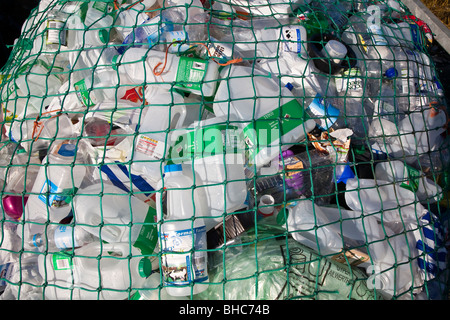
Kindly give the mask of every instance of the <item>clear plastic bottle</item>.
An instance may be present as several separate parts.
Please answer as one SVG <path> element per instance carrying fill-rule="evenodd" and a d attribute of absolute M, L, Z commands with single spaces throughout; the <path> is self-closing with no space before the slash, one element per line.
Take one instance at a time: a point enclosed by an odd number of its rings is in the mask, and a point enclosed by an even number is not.
<path fill-rule="evenodd" d="M 197 191 L 202 190 L 192 188 L 193 180 L 183 172 L 182 165 L 178 164 L 164 166 L 165 177 L 158 187 L 166 189 L 165 201 L 167 206 L 163 206 L 161 193 L 157 193 L 156 202 L 158 215 L 158 221 L 162 225 L 159 233 L 162 267 L 163 282 L 168 294 L 175 296 L 187 296 L 200 293 L 208 288 L 207 248 L 205 220 L 201 217 L 207 209 L 203 199 Z"/>
<path fill-rule="evenodd" d="M 58 50 L 67 50 L 68 38 L 67 18 L 68 20 L 69 15 L 64 12 L 57 10 L 50 10 L 47 15 L 45 35 L 45 45 L 46 51 L 54 52 Z"/>
<path fill-rule="evenodd" d="M 55 252 L 80 247 L 86 244 L 100 240 L 79 226 L 61 225 L 49 225 L 46 229 L 44 233 L 38 233 L 32 236 L 32 245 L 39 249 L 40 251 Z"/>
<path fill-rule="evenodd" d="M 339 109 L 341 114 L 345 115 L 344 126 L 352 129 L 353 133 L 352 138 L 352 143 L 361 144 L 365 144 L 365 139 L 369 131 L 369 127 L 368 114 L 373 114 L 372 110 L 367 111 L 364 97 L 366 80 L 362 75 L 361 71 L 358 67 L 354 67 L 343 70 L 335 80 L 336 82 L 336 86 L 339 97 L 329 99 L 329 102 L 335 107 Z"/>

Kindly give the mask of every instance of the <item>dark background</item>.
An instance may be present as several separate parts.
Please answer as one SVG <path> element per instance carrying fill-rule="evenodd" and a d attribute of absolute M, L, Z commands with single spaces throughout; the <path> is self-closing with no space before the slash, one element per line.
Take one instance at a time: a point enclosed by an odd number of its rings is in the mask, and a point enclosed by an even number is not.
<path fill-rule="evenodd" d="M 19 37 L 22 25 L 29 15 L 31 10 L 39 4 L 39 0 L 0 0 L 0 69 L 4 66 L 11 52 L 11 48 L 6 47 L 13 44 L 15 39 Z M 445 92 L 448 101 L 450 102 L 450 55 L 437 44 L 430 51 L 433 61 L 435 62 L 437 71 Z"/>
<path fill-rule="evenodd" d="M 4 66 L 11 52 L 11 48 L 6 47 L 9 45 L 13 45 L 15 39 L 20 36 L 21 27 L 28 17 L 32 9 L 38 6 L 40 0 L 0 0 L 0 69 Z"/>

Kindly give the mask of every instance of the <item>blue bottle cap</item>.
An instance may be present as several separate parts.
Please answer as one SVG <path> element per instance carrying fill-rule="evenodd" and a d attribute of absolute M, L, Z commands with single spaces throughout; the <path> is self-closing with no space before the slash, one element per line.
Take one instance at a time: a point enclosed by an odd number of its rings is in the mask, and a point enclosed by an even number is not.
<path fill-rule="evenodd" d="M 293 86 L 291 83 L 288 83 L 284 86 L 287 88 L 291 91 L 292 91 L 294 87 Z"/>
<path fill-rule="evenodd" d="M 386 70 L 385 75 L 388 79 L 392 79 L 398 76 L 398 71 L 394 68 L 393 67 Z"/>
<path fill-rule="evenodd" d="M 76 150 L 76 146 L 72 144 L 63 144 L 58 151 L 58 154 L 67 157 L 71 157 L 75 156 Z"/>
<path fill-rule="evenodd" d="M 164 172 L 166 173 L 171 172 L 182 171 L 182 165 L 180 164 L 169 164 L 171 165 L 166 165 L 164 168 Z"/>

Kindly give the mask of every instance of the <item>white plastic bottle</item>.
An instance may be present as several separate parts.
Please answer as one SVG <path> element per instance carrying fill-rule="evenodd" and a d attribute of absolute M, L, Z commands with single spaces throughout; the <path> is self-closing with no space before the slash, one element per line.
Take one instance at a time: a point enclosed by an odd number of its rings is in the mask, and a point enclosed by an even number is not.
<path fill-rule="evenodd" d="M 52 62 L 44 56 L 38 58 L 34 57 L 31 57 L 25 60 L 18 70 L 16 71 L 18 75 L 14 82 L 15 84 L 14 88 L 18 88 L 22 96 L 29 97 L 26 102 L 27 106 L 29 104 L 38 112 L 44 109 L 50 102 L 57 93 L 64 80 L 59 75 L 64 72 L 63 68 L 58 67 Z M 30 112 L 30 108 L 26 107 L 27 116 Z M 17 112 L 16 115 L 20 114 L 19 110 L 14 110 Z"/>
<path fill-rule="evenodd" d="M 129 243 L 129 248 L 127 252 L 135 251 L 144 254 L 150 255 L 154 254 L 157 249 L 157 244 L 158 240 L 156 224 L 156 212 L 154 208 L 136 197 L 132 196 L 127 192 L 111 184 L 105 183 L 95 183 L 79 190 L 73 199 L 74 217 L 75 221 L 85 230 L 101 240 L 110 243 L 118 243 L 120 242 Z M 152 260 L 157 260 L 154 256 Z"/>
<path fill-rule="evenodd" d="M 36 125 L 36 118 L 39 114 L 29 115 L 27 118 L 20 121 L 13 121 L 10 128 L 9 137 L 12 141 L 18 143 L 28 152 L 45 149 L 49 147 L 49 146 L 54 138 L 56 140 L 52 143 L 57 143 L 66 138 L 71 138 L 73 135 L 75 130 L 73 125 L 67 114 L 61 114 L 55 117 L 53 116 L 57 114 L 56 112 L 44 116 L 38 121 L 39 125 Z"/>
<path fill-rule="evenodd" d="M 146 279 L 151 273 L 152 267 L 149 259 L 140 255 L 129 256 L 129 243 L 103 243 L 95 242 L 76 249 L 73 256 L 64 252 L 58 252 L 45 255 L 39 255 L 38 262 L 40 275 L 45 279 L 48 285 L 44 290 L 45 298 L 51 300 L 121 300 L 129 298 L 129 290 L 141 287 Z M 101 259 L 96 258 L 101 254 Z"/>
<path fill-rule="evenodd" d="M 64 143 L 55 148 L 44 158 L 26 205 L 23 217 L 25 234 L 24 239 L 29 239 L 32 235 L 42 232 L 45 228 L 45 224 L 37 224 L 48 221 L 58 223 L 69 215 L 72 209 L 68 202 L 73 195 L 80 186 L 86 172 L 83 156 L 81 152 L 77 152 L 77 145 Z M 19 233 L 20 237 L 23 234 Z"/>
<path fill-rule="evenodd" d="M 140 85 L 145 82 L 149 84 L 156 83 L 167 89 L 177 89 L 206 97 L 211 97 L 214 93 L 217 85 L 218 71 L 219 65 L 213 61 L 209 61 L 191 57 L 178 57 L 177 55 L 169 53 L 166 56 L 165 52 L 140 48 L 130 48 L 121 56 L 117 56 L 113 61 L 113 67 L 121 74 L 126 74 L 135 84 Z"/>
<path fill-rule="evenodd" d="M 168 293 L 173 296 L 188 296 L 202 292 L 208 288 L 207 251 L 205 220 L 201 217 L 207 208 L 198 192 L 201 188 L 194 189 L 192 179 L 184 173 L 181 164 L 165 165 L 165 178 L 159 185 L 160 188 L 164 187 L 166 191 L 165 200 L 161 198 L 161 193 L 157 193 L 156 201 L 158 216 L 158 220 L 161 224 L 159 235 L 162 267 L 160 271 L 163 276 L 163 282 Z M 166 206 L 161 202 L 166 201 Z"/>
<path fill-rule="evenodd" d="M 280 145 L 282 150 L 288 149 L 291 144 L 301 141 L 317 125 L 313 119 L 307 119 L 302 105 L 294 97 L 291 91 L 285 87 L 281 87 L 268 73 L 248 67 L 232 65 L 224 68 L 221 72 L 221 82 L 215 95 L 213 108 L 215 116 L 222 117 L 231 116 L 239 122 L 239 126 L 243 131 L 245 141 L 249 149 L 248 161 L 258 168 L 270 162 L 274 157 L 278 156 Z M 260 118 L 261 122 L 252 122 Z M 284 119 L 280 127 L 280 119 Z"/>
<path fill-rule="evenodd" d="M 423 154 L 434 149 L 439 147 L 442 142 L 442 138 L 441 134 L 445 131 L 445 126 L 448 120 L 446 113 L 443 109 L 436 108 L 433 106 L 428 106 L 416 110 L 410 113 L 398 123 L 398 129 L 400 133 L 399 139 L 403 148 L 393 156 L 397 156 Z M 414 159 L 408 161 L 416 161 L 415 156 Z"/>
<path fill-rule="evenodd" d="M 227 116 L 223 116 L 195 122 L 188 130 L 186 134 L 180 135 L 172 147 L 169 155 L 173 162 L 178 163 L 182 162 L 187 166 L 192 167 L 197 179 L 194 183 L 204 190 L 208 208 L 207 215 L 204 220 L 207 231 L 223 221 L 225 214 L 235 211 L 243 207 L 247 196 L 247 190 L 245 178 L 244 160 L 244 147 L 237 124 Z M 181 148 L 183 153 L 177 151 Z"/>
<path fill-rule="evenodd" d="M 360 212 L 331 207 L 319 206 L 315 204 L 309 199 L 301 199 L 292 207 L 288 207 L 287 225 L 287 229 L 292 235 L 295 240 L 307 246 L 324 255 L 331 255 L 339 253 L 348 246 L 358 246 L 362 243 L 368 243 L 368 252 L 372 259 L 377 262 L 382 260 L 386 254 L 386 243 L 381 242 L 384 236 L 381 228 L 373 216 L 366 216 L 362 217 Z M 370 261 L 365 260 L 363 265 L 367 266 Z"/>
<path fill-rule="evenodd" d="M 49 225 L 44 233 L 38 233 L 32 236 L 32 245 L 39 249 L 41 251 L 55 252 L 68 249 L 76 248 L 99 240 L 95 237 L 90 233 L 86 231 L 81 227 L 76 225 L 73 227 L 69 225 Z"/>
<path fill-rule="evenodd" d="M 284 53 L 295 53 L 303 58 L 307 58 L 307 33 L 305 28 L 300 25 L 268 26 L 264 22 L 273 24 L 274 20 L 267 21 L 267 19 L 252 22 L 242 28 L 236 28 L 232 35 L 229 34 L 220 40 L 224 43 L 228 43 L 235 42 L 234 47 L 245 56 L 263 58 L 274 58 L 283 57 Z"/>
<path fill-rule="evenodd" d="M 377 179 L 399 183 L 401 187 L 412 190 L 417 196 L 420 201 L 434 202 L 439 201 L 442 196 L 442 188 L 432 180 L 426 177 L 423 172 L 399 160 L 393 160 L 395 161 L 383 162 L 378 163 L 375 169 L 375 175 Z"/>
<path fill-rule="evenodd" d="M 347 180 L 346 184 L 345 201 L 351 210 L 362 212 L 366 214 L 371 213 L 376 213 L 375 217 L 381 220 L 381 211 L 383 221 L 387 223 L 396 222 L 412 222 L 416 221 L 417 217 L 421 212 L 425 211 L 422 205 L 418 202 L 415 193 L 408 189 L 403 188 L 393 182 L 381 180 L 365 179 L 352 178 Z"/>
<path fill-rule="evenodd" d="M 131 167 L 134 172 L 145 175 L 150 179 L 156 183 L 162 179 L 164 166 L 163 161 L 169 150 L 170 138 L 174 130 L 179 128 L 183 125 L 187 112 L 183 97 L 174 90 L 169 91 L 154 84 L 148 86 L 145 92 L 145 98 L 148 103 L 145 114 L 141 119 L 139 127 L 139 134 L 135 140 L 133 152 L 128 156 L 128 160 L 131 160 Z M 168 128 L 171 131 L 167 132 Z"/>

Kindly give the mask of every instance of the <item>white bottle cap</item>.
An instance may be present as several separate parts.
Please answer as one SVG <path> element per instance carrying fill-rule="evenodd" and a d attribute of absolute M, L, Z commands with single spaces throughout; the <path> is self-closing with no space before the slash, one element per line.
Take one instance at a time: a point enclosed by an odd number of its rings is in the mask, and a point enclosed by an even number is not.
<path fill-rule="evenodd" d="M 273 214 L 275 208 L 274 207 L 275 201 L 272 195 L 263 195 L 260 199 L 258 210 L 258 214 L 259 213 L 264 216 L 268 216 L 272 214 Z"/>
<path fill-rule="evenodd" d="M 345 46 L 340 42 L 335 40 L 329 40 L 321 52 L 322 53 L 324 57 L 331 57 L 336 64 L 340 63 L 342 59 L 344 59 L 347 54 L 347 50 Z"/>

